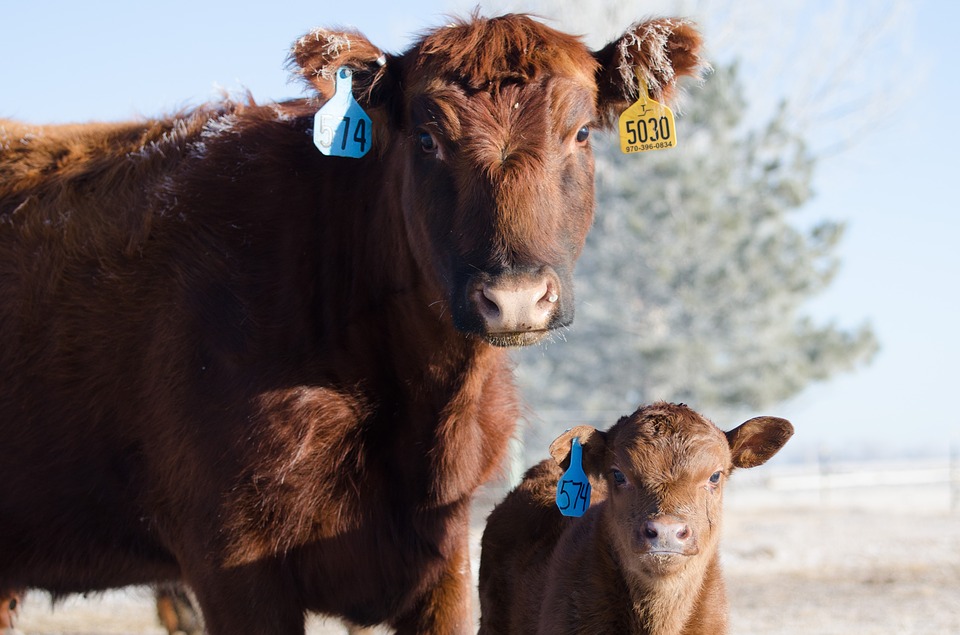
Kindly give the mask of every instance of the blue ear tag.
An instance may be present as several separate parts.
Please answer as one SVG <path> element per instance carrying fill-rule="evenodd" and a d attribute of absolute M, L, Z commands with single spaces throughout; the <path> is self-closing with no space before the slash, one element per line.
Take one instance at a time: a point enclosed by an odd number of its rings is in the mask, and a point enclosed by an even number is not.
<path fill-rule="evenodd" d="M 579 517 L 583 515 L 589 506 L 591 493 L 591 486 L 582 468 L 582 448 L 576 436 L 572 441 L 569 467 L 558 482 L 556 498 L 556 502 L 560 511 L 564 516 Z"/>
<path fill-rule="evenodd" d="M 341 67 L 336 72 L 335 94 L 316 112 L 314 124 L 314 143 L 323 155 L 357 158 L 364 156 L 370 148 L 372 141 L 372 121 L 355 99 L 352 93 L 352 72 L 349 68 Z"/>

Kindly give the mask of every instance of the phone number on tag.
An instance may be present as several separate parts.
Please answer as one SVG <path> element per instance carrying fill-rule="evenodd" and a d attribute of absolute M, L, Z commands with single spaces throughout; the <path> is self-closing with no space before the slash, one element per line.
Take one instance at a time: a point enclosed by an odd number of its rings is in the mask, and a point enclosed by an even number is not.
<path fill-rule="evenodd" d="M 663 149 L 672 147 L 674 143 L 668 142 L 660 142 L 643 144 L 628 146 L 625 147 L 625 153 L 639 152 L 658 149 Z"/>

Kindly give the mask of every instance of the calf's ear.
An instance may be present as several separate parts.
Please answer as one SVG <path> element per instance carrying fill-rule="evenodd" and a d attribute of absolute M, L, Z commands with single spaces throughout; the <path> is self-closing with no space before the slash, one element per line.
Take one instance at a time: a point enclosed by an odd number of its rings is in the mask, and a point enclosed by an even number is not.
<path fill-rule="evenodd" d="M 743 468 L 755 467 L 764 463 L 777 453 L 785 444 L 793 434 L 794 430 L 790 422 L 784 419 L 773 417 L 758 417 L 749 420 L 732 430 L 725 433 L 731 450 L 732 460 L 734 467 Z"/>
<path fill-rule="evenodd" d="M 582 448 L 582 465 L 584 472 L 588 475 L 600 475 L 606 472 L 606 463 L 605 458 L 607 450 L 606 433 L 587 425 L 580 425 L 566 431 L 551 443 L 549 450 L 550 454 L 558 465 L 565 470 L 569 467 L 569 461 L 573 439 L 577 437 Z"/>
<path fill-rule="evenodd" d="M 675 96 L 678 77 L 698 75 L 707 65 L 701 57 L 702 37 L 691 22 L 676 18 L 661 18 L 634 24 L 619 38 L 593 54 L 599 65 L 597 73 L 598 107 L 602 119 L 608 124 L 615 122 L 620 113 L 639 98 L 640 83 L 637 78 L 638 72 L 647 83 L 651 99 L 667 103 Z"/>
<path fill-rule="evenodd" d="M 390 67 L 396 63 L 396 58 L 386 54 L 373 44 L 363 35 L 357 31 L 317 28 L 295 41 L 289 56 L 288 67 L 319 94 L 320 101 L 324 102 L 332 97 L 335 91 L 335 75 L 338 68 L 347 67 L 353 72 L 352 80 L 354 97 L 364 108 L 378 106 L 389 100 L 392 78 Z"/>

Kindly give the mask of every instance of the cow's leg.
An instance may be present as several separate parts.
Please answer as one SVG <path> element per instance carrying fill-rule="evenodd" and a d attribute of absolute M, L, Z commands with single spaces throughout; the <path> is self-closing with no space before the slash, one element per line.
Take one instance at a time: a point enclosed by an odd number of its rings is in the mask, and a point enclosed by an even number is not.
<path fill-rule="evenodd" d="M 202 613 L 204 626 L 208 635 L 303 635 L 305 630 L 305 614 L 298 601 L 296 592 L 283 582 L 283 575 L 278 569 L 254 564 L 226 570 L 204 571 L 199 575 L 185 570 L 186 576 Z"/>
<path fill-rule="evenodd" d="M 398 620 L 395 625 L 397 635 L 450 635 L 473 634 L 477 630 L 473 622 L 471 601 L 472 593 L 468 538 L 468 527 L 465 522 L 462 527 L 458 527 L 459 536 L 455 553 L 446 562 L 441 576 L 437 583 L 422 596 L 412 610 Z"/>
<path fill-rule="evenodd" d="M 186 588 L 183 584 L 177 582 L 158 585 L 155 591 L 156 603 L 158 617 L 162 626 L 167 629 L 169 635 L 183 634 L 188 635 L 202 635 L 203 631 L 202 622 L 198 612 Z"/>

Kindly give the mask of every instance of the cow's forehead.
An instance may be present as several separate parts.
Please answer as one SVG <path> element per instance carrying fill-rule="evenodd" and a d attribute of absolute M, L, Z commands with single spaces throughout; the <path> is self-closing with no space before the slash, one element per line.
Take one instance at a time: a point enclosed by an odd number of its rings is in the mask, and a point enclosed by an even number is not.
<path fill-rule="evenodd" d="M 441 27 L 428 33 L 407 53 L 411 74 L 407 81 L 424 88 L 426 83 L 440 81 L 461 86 L 466 90 L 497 91 L 504 83 L 534 84 L 555 77 L 567 77 L 589 87 L 595 86 L 596 60 L 579 38 L 557 31 L 526 16 L 513 14 L 494 18 L 476 18 Z"/>
<path fill-rule="evenodd" d="M 623 462 L 645 471 L 650 469 L 668 474 L 706 469 L 716 469 L 718 463 L 725 465 L 730 460 L 729 448 L 724 433 L 712 423 L 689 409 L 672 407 L 666 408 L 649 408 L 643 415 L 618 424 L 615 436 L 614 452 Z"/>
<path fill-rule="evenodd" d="M 526 133 L 538 128 L 536 119 L 539 123 L 562 133 L 591 122 L 596 116 L 595 95 L 590 88 L 567 78 L 553 77 L 545 81 L 528 84 L 503 84 L 497 90 L 467 92 L 463 88 L 435 79 L 421 86 L 421 92 L 408 95 L 411 116 L 420 123 L 429 122 L 451 140 L 460 138 L 464 129 L 489 131 L 501 127 L 506 131 L 516 127 Z M 531 143 L 541 137 L 535 135 L 530 139 Z"/>

